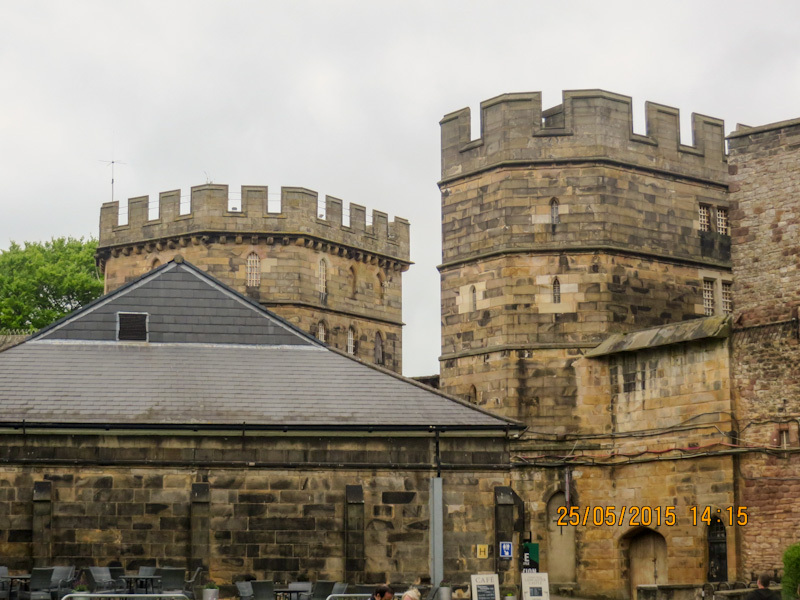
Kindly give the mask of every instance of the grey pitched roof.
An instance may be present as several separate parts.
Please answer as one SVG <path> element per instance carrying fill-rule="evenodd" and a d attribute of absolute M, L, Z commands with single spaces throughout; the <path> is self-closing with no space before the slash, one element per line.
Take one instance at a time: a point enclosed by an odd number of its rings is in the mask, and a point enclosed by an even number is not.
<path fill-rule="evenodd" d="M 694 319 L 624 334 L 616 334 L 611 336 L 598 346 L 584 354 L 588 357 L 594 357 L 655 347 L 710 338 L 721 338 L 728 337 L 730 333 L 730 317 L 725 315 Z"/>
<path fill-rule="evenodd" d="M 29 341 L 0 353 L 0 423 L 31 426 L 74 426 L 134 428 L 166 427 L 170 428 L 339 429 L 427 430 L 431 427 L 465 430 L 522 430 L 520 423 L 494 415 L 398 375 L 361 362 L 328 347 L 190 265 L 170 263 L 158 271 L 154 271 L 42 331 Z M 153 328 L 150 342 L 116 342 L 107 332 L 116 332 L 115 313 L 121 310 L 148 311 Z M 217 308 L 206 315 L 209 303 Z"/>
<path fill-rule="evenodd" d="M 238 344 L 314 344 L 315 340 L 277 316 L 187 263 L 170 262 L 87 306 L 37 333 L 32 339 L 59 339 L 115 341 L 117 330 L 117 312 L 148 312 L 149 342 L 184 342 Z"/>

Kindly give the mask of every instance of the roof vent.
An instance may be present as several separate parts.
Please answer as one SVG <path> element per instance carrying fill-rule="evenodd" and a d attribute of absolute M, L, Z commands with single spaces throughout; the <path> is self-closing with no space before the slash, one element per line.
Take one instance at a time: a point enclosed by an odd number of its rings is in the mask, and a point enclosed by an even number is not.
<path fill-rule="evenodd" d="M 148 314 L 144 313 L 117 313 L 118 319 L 118 324 L 117 339 L 120 341 L 148 341 Z"/>

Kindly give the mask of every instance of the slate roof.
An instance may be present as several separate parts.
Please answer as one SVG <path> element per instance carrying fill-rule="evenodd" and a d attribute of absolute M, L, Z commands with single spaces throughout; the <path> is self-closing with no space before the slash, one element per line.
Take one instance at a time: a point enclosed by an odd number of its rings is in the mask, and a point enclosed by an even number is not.
<path fill-rule="evenodd" d="M 594 357 L 655 347 L 710 338 L 724 338 L 730 336 L 730 317 L 726 315 L 715 316 L 695 319 L 623 334 L 616 334 L 611 336 L 595 348 L 585 353 L 586 357 Z"/>
<path fill-rule="evenodd" d="M 327 346 L 186 262 L 170 262 L 50 326 L 26 342 L 0 353 L 0 423 L 34 426 L 75 426 L 129 428 L 242 428 L 254 429 L 425 430 L 435 427 L 456 430 L 493 431 L 520 430 L 525 427 L 380 368 L 359 361 Z M 147 311 L 151 325 L 149 342 L 115 342 L 117 311 Z"/>

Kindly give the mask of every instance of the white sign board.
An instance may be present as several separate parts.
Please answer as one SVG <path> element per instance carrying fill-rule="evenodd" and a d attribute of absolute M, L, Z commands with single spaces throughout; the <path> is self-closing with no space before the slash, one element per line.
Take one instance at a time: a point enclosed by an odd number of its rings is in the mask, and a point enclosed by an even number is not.
<path fill-rule="evenodd" d="M 549 582 L 547 573 L 521 573 L 522 600 L 549 600 Z"/>
<path fill-rule="evenodd" d="M 473 574 L 471 577 L 471 600 L 500 600 L 499 585 L 499 579 L 497 574 Z"/>

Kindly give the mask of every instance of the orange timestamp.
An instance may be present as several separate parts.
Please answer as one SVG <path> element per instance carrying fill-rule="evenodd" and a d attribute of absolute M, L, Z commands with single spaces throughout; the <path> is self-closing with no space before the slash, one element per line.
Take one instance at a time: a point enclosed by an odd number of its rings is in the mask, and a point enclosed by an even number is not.
<path fill-rule="evenodd" d="M 574 506 L 557 508 L 557 526 L 642 526 L 646 527 L 659 526 L 674 526 L 679 524 L 679 513 L 687 520 L 680 523 L 687 524 L 689 518 L 693 527 L 701 523 L 709 525 L 717 519 L 730 526 L 736 525 L 743 526 L 748 524 L 747 506 L 721 508 L 694 506 L 683 507 L 667 506 L 663 507 L 639 506 L 588 506 L 582 507 Z"/>

